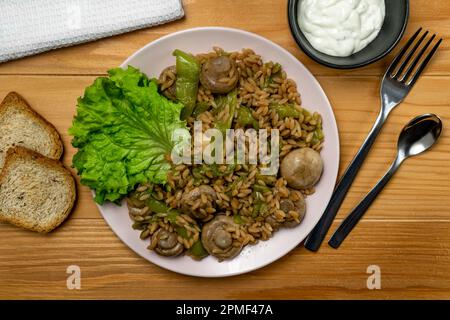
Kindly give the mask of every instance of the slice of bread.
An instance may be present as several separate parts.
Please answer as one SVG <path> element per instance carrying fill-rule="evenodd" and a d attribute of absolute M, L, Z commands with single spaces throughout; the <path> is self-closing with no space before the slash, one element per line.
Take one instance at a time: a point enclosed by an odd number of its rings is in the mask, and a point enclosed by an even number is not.
<path fill-rule="evenodd" d="M 75 181 L 70 171 L 63 166 L 60 161 L 45 157 L 38 153 L 26 148 L 16 146 L 8 150 L 3 169 L 0 175 L 0 219 L 32 231 L 46 233 L 54 229 L 64 221 L 74 206 L 76 195 Z"/>
<path fill-rule="evenodd" d="M 10 92 L 4 99 L 0 106 L 0 171 L 3 166 L 4 160 L 8 149 L 13 146 L 22 146 L 40 153 L 43 155 L 53 159 L 60 159 L 63 151 L 63 144 L 57 131 L 53 125 L 48 122 L 29 106 L 27 102 L 18 94 L 14 92 Z"/>

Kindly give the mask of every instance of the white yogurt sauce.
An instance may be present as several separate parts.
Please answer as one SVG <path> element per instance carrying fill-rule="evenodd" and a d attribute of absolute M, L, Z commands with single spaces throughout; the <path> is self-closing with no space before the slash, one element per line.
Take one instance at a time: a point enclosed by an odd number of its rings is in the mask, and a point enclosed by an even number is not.
<path fill-rule="evenodd" d="M 343 57 L 349 56 L 365 48 L 369 43 L 373 41 L 378 34 L 383 24 L 385 16 L 385 4 L 384 0 L 301 0 L 298 12 L 298 19 L 300 28 L 308 40 L 315 49 L 329 55 Z"/>

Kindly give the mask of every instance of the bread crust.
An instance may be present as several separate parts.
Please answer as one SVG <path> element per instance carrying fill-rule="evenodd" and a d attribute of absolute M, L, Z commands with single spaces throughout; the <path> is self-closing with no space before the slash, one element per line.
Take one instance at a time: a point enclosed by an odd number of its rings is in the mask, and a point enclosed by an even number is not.
<path fill-rule="evenodd" d="M 31 150 L 20 146 L 10 147 L 7 153 L 3 169 L 0 174 L 0 187 L 4 182 L 4 180 L 8 173 L 10 168 L 13 166 L 16 160 L 23 160 L 36 161 L 41 165 L 53 170 L 59 171 L 65 178 L 66 183 L 68 184 L 71 195 L 69 203 L 67 203 L 62 213 L 63 214 L 58 214 L 56 219 L 52 219 L 52 223 L 44 227 L 34 226 L 29 226 L 20 219 L 8 216 L 4 217 L 0 214 L 0 220 L 8 222 L 22 228 L 41 233 L 47 233 L 53 230 L 61 224 L 68 217 L 74 206 L 76 198 L 76 185 L 74 177 L 71 173 L 60 161 L 46 157 L 37 152 Z"/>
<path fill-rule="evenodd" d="M 29 115 L 30 118 L 37 122 L 48 132 L 55 147 L 51 154 L 48 156 L 54 159 L 60 159 L 63 153 L 63 145 L 62 140 L 58 132 L 54 126 L 33 109 L 21 95 L 13 91 L 8 93 L 1 103 L 0 106 L 0 119 L 8 108 L 14 108 L 19 110 Z"/>

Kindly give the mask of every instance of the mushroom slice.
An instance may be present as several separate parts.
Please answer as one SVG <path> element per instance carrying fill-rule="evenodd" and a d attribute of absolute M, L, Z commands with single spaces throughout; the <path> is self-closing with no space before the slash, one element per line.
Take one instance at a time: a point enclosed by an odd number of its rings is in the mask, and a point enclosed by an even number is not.
<path fill-rule="evenodd" d="M 176 101 L 177 100 L 176 93 L 176 68 L 174 65 L 166 68 L 162 71 L 159 77 L 158 82 L 160 83 L 161 87 L 161 93 L 167 98 L 171 100 Z M 166 84 L 170 85 L 168 87 L 164 87 L 165 83 Z"/>
<path fill-rule="evenodd" d="M 133 208 L 141 209 L 145 207 L 145 200 L 140 200 L 140 196 L 141 198 L 143 194 L 140 192 L 133 191 L 129 196 L 128 196 L 126 200 L 128 208 L 130 209 Z"/>
<path fill-rule="evenodd" d="M 195 188 L 188 192 L 185 192 L 182 197 L 180 202 L 181 204 L 181 211 L 186 214 L 196 219 L 205 220 L 212 218 L 212 213 L 216 210 L 212 210 L 208 208 L 213 208 L 215 200 L 218 199 L 215 190 L 211 187 L 207 185 L 202 185 Z"/>
<path fill-rule="evenodd" d="M 288 153 L 281 162 L 281 174 L 291 188 L 298 189 L 305 189 L 314 186 L 319 180 L 322 174 L 323 168 L 323 160 L 318 152 L 310 148 L 302 148 L 300 149 L 296 149 Z"/>
<path fill-rule="evenodd" d="M 136 190 L 129 194 L 129 195 L 126 199 L 126 201 L 129 213 L 130 218 L 134 220 L 137 216 L 142 216 L 148 213 L 149 211 L 147 206 L 146 208 L 146 200 L 140 200 L 146 198 L 146 190 L 142 191 L 138 191 Z"/>
<path fill-rule="evenodd" d="M 152 236 L 150 246 L 154 251 L 160 255 L 165 256 L 176 256 L 182 253 L 184 249 L 184 246 L 178 242 L 177 238 L 177 234 L 173 232 L 170 232 L 164 229 L 158 229 Z"/>
<path fill-rule="evenodd" d="M 202 244 L 209 254 L 216 257 L 221 261 L 228 259 L 231 259 L 238 255 L 242 249 L 243 244 L 233 239 L 232 234 L 228 230 L 237 226 L 232 217 L 223 215 L 219 215 L 203 226 L 201 238 Z M 239 245 L 235 246 L 237 242 Z"/>
<path fill-rule="evenodd" d="M 279 229 L 282 224 L 282 223 L 277 220 L 273 215 L 270 215 L 265 218 L 265 222 L 269 223 L 269 224 L 275 232 L 276 231 Z"/>
<path fill-rule="evenodd" d="M 200 75 L 200 81 L 202 85 L 213 93 L 224 94 L 231 92 L 236 86 L 238 81 L 238 71 L 235 62 L 227 56 L 222 55 L 208 60 L 203 64 L 202 69 Z"/>
<path fill-rule="evenodd" d="M 302 196 L 299 200 L 295 201 L 288 199 L 284 199 L 280 201 L 280 209 L 285 212 L 288 218 L 283 224 L 284 227 L 291 228 L 296 226 L 300 224 L 304 217 L 306 212 L 306 202 Z M 292 217 L 293 215 L 297 216 L 297 220 Z"/>
<path fill-rule="evenodd" d="M 306 203 L 302 195 L 298 192 L 299 199 L 295 201 L 288 199 L 283 199 L 279 201 L 280 209 L 287 215 L 284 221 L 276 218 L 273 214 L 266 217 L 265 222 L 270 224 L 275 232 L 277 230 L 281 227 L 292 228 L 300 224 L 304 217 L 306 212 Z"/>

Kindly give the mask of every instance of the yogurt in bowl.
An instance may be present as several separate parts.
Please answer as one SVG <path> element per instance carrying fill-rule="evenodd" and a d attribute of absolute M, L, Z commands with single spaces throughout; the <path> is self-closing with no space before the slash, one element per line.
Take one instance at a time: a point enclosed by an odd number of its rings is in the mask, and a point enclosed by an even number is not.
<path fill-rule="evenodd" d="M 303 0 L 298 7 L 298 20 L 300 29 L 313 47 L 320 52 L 333 56 L 340 57 L 347 57 L 362 50 L 377 37 L 383 25 L 386 13 L 385 0 Z"/>
<path fill-rule="evenodd" d="M 312 59 L 322 65 L 338 69 L 350 69 L 362 67 L 373 63 L 381 59 L 391 52 L 401 39 L 407 26 L 409 14 L 409 0 L 396 0 L 382 1 L 385 8 L 385 13 L 382 25 L 379 32 L 371 42 L 363 49 L 348 56 L 334 56 L 317 50 L 306 37 L 304 32 L 300 29 L 301 19 L 299 16 L 300 8 L 304 2 L 311 2 L 311 0 L 288 0 L 287 6 L 288 12 L 288 18 L 290 30 L 295 41 L 301 50 Z M 317 0 L 316 3 L 326 3 L 330 5 L 344 0 Z M 350 0 L 350 2 L 359 3 L 363 2 L 363 0 Z"/>

